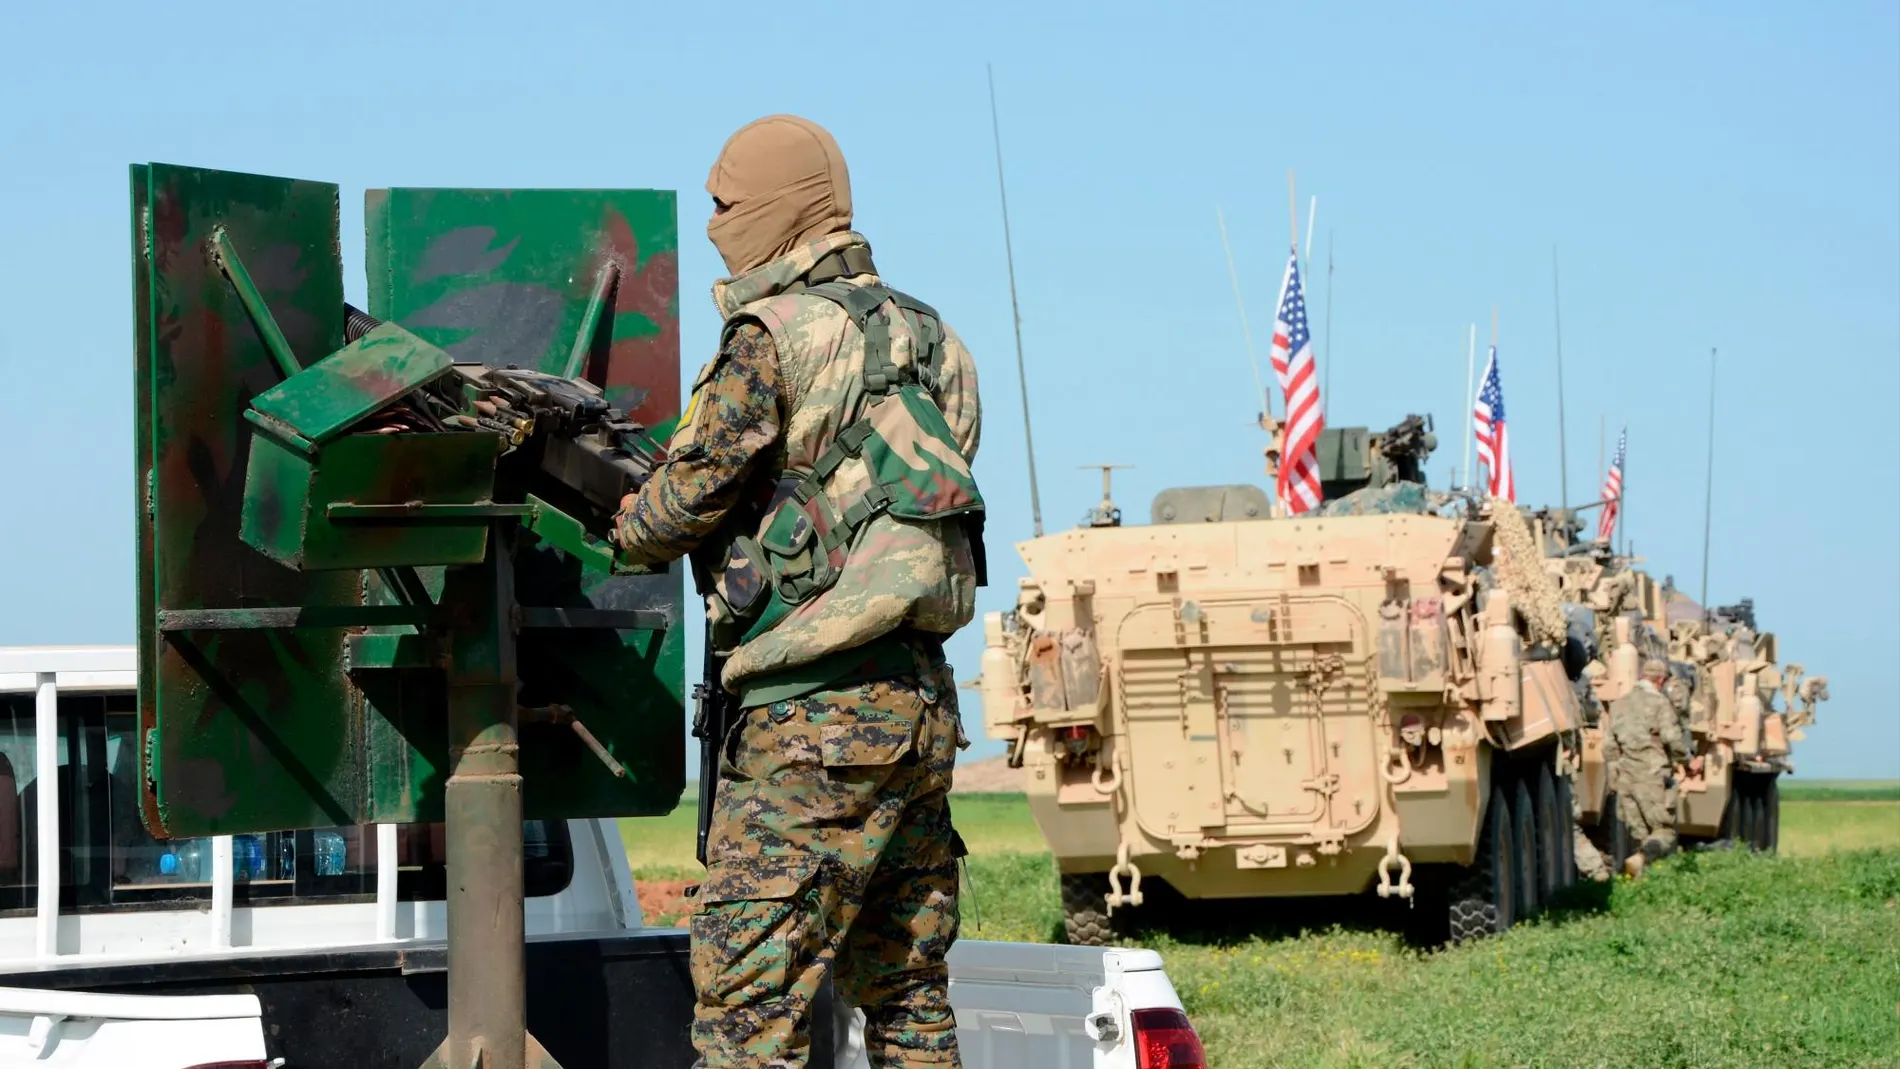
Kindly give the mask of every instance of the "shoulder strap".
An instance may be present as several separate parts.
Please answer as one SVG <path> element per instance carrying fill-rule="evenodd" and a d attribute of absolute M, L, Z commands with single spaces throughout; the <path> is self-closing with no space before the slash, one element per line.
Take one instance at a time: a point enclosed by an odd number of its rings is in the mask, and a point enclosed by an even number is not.
<path fill-rule="evenodd" d="M 943 333 L 939 316 L 930 305 L 880 284 L 854 285 L 838 279 L 807 287 L 805 292 L 828 300 L 842 308 L 852 319 L 866 339 L 864 382 L 867 393 L 883 394 L 901 383 L 905 373 L 890 361 L 889 313 L 884 309 L 887 303 L 896 305 L 901 314 L 906 314 L 919 343 L 915 372 L 918 381 L 934 393 L 941 365 Z"/>

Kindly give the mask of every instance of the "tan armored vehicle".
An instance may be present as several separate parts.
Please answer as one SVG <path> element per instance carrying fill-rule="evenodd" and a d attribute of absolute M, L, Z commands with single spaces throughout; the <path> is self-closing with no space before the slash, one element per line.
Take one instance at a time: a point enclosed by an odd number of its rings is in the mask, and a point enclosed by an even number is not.
<path fill-rule="evenodd" d="M 1420 468 L 1436 442 L 1416 416 L 1380 435 L 1356 428 L 1326 430 L 1319 449 L 1327 503 L 1318 515 L 1275 517 L 1268 495 L 1252 485 L 1167 489 L 1154 500 L 1148 526 L 1123 526 L 1112 501 L 1093 511 L 1085 526 L 1018 544 L 1029 572 L 1013 612 L 988 614 L 981 686 L 988 736 L 1009 741 L 1012 762 L 1025 767 L 1029 804 L 1058 861 L 1068 938 L 1093 944 L 1153 898 L 1157 881 L 1185 899 L 1376 894 L 1408 903 L 1456 940 L 1505 928 L 1573 879 L 1569 775 L 1583 721 L 1561 654 L 1566 624 L 1532 531 L 1516 508 L 1428 491 Z"/>
<path fill-rule="evenodd" d="M 1561 586 L 1571 627 L 1572 656 L 1587 659 L 1588 693 L 1581 693 L 1585 722 L 1577 783 L 1580 817 L 1588 835 L 1611 857 L 1621 859 L 1633 849 L 1620 832 L 1602 761 L 1603 711 L 1635 684 L 1642 659 L 1667 658 L 1673 671 L 1665 691 L 1680 713 L 1700 769 L 1676 768 L 1679 836 L 1684 846 L 1727 839 L 1769 853 L 1779 845 L 1779 775 L 1792 772 L 1791 749 L 1828 695 L 1826 677 L 1808 677 L 1800 664 L 1778 665 L 1776 636 L 1758 631 L 1752 602 L 1705 611 L 1635 566 L 1636 560 L 1614 557 L 1604 543 L 1576 543 L 1574 526 L 1560 515 L 1540 514 L 1535 520 L 1550 552 L 1545 568 Z"/>

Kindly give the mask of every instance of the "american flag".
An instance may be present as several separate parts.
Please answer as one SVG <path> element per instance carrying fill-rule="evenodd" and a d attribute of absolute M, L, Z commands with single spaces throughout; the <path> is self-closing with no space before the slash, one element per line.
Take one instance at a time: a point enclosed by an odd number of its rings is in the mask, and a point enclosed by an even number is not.
<path fill-rule="evenodd" d="M 1619 517 L 1624 465 L 1626 456 L 1627 430 L 1625 426 L 1620 433 L 1613 460 L 1608 470 L 1601 494 L 1603 502 L 1597 533 L 1597 540 L 1607 542 L 1611 537 Z"/>
<path fill-rule="evenodd" d="M 1488 470 L 1488 495 L 1515 502 L 1515 488 L 1512 474 L 1505 409 L 1499 373 L 1496 345 L 1489 349 L 1489 357 L 1474 409 L 1474 420 L 1478 457 Z"/>
<path fill-rule="evenodd" d="M 1283 283 L 1271 347 L 1271 361 L 1286 401 L 1286 417 L 1283 452 L 1276 488 L 1280 499 L 1290 515 L 1300 515 L 1318 506 L 1323 498 L 1317 458 L 1317 443 L 1323 424 L 1319 387 L 1298 264 L 1297 249 L 1290 256 Z"/>

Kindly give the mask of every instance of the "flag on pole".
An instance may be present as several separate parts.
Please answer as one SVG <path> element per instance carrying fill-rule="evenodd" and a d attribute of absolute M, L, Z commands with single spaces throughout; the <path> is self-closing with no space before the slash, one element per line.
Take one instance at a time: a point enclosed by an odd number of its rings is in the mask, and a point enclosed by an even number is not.
<path fill-rule="evenodd" d="M 1324 424 L 1319 387 L 1296 251 L 1290 255 L 1277 310 L 1270 358 L 1285 399 L 1286 409 L 1282 457 L 1276 485 L 1277 494 L 1290 516 L 1302 514 L 1318 506 L 1323 498 L 1317 458 L 1317 442 Z"/>
<path fill-rule="evenodd" d="M 1474 423 L 1478 457 L 1488 470 L 1488 495 L 1515 502 L 1515 489 L 1511 466 L 1506 418 L 1499 371 L 1496 346 L 1492 345 L 1474 408 Z"/>
<path fill-rule="evenodd" d="M 1604 503 L 1601 510 L 1597 535 L 1599 541 L 1609 541 L 1614 531 L 1620 511 L 1620 501 L 1626 452 L 1627 430 L 1626 425 L 1620 433 L 1614 457 L 1607 473 L 1601 496 Z"/>

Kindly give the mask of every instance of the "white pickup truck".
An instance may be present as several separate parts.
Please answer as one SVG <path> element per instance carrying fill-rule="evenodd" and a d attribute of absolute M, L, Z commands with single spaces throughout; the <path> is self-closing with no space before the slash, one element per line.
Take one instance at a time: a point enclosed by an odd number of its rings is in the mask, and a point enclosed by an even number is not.
<path fill-rule="evenodd" d="M 446 1029 L 446 948 L 440 825 L 385 825 L 159 842 L 145 832 L 136 810 L 136 655 L 130 647 L 0 647 L 0 975 L 0 1069 L 415 1069 L 434 1049 Z M 528 822 L 525 873 L 529 1026 L 566 1069 L 687 1066 L 692 1003 L 684 929 L 644 927 L 626 855 L 614 821 Z M 965 940 L 951 952 L 951 992 L 965 1064 L 975 1069 L 1178 1069 L 1206 1063 L 1156 952 Z M 852 1013 L 826 1006 L 835 1028 L 816 1030 L 812 1065 L 865 1066 Z M 41 792 L 49 771 L 58 790 Z"/>

